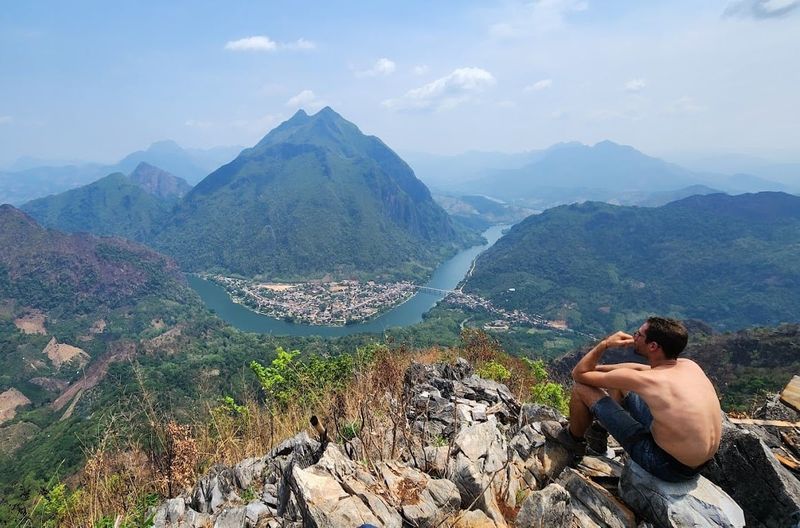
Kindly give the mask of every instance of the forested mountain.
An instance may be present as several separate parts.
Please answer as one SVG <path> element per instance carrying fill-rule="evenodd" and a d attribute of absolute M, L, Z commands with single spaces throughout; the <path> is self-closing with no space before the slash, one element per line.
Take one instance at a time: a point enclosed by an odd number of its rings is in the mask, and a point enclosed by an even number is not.
<path fill-rule="evenodd" d="M 91 311 L 99 306 L 116 307 L 146 294 L 157 294 L 171 299 L 175 284 L 185 283 L 174 261 L 139 245 L 119 238 L 100 238 L 85 234 L 70 235 L 41 227 L 31 217 L 9 205 L 1 205 L 0 210 L 0 264 L 0 298 L 11 299 L 22 305 L 41 310 L 65 307 L 74 312 Z"/>
<path fill-rule="evenodd" d="M 466 241 L 464 236 L 457 232 L 444 210 L 433 201 L 427 188 L 404 162 L 378 138 L 367 135 L 327 107 L 311 117 L 301 110 L 271 132 L 254 147 L 243 151 L 235 160 L 209 175 L 186 196 L 153 241 L 154 246 L 175 257 L 189 271 L 218 269 L 245 275 L 266 275 L 284 278 L 350 274 L 422 276 L 444 256 Z"/>
<path fill-rule="evenodd" d="M 651 313 L 704 320 L 721 330 L 796 321 L 800 310 L 800 197 L 779 193 L 760 193 L 735 196 L 719 194 L 695 196 L 656 208 L 623 207 L 593 202 L 555 208 L 525 219 L 477 259 L 473 275 L 466 282 L 465 290 L 490 297 L 497 305 L 542 314 L 551 319 L 565 320 L 570 327 L 598 333 L 629 328 Z"/>
<path fill-rule="evenodd" d="M 114 173 L 90 184 L 60 194 L 34 200 L 20 207 L 44 226 L 68 232 L 89 232 L 100 235 L 116 235 L 138 241 L 147 240 L 169 210 L 174 200 L 166 200 L 150 193 L 122 173 Z"/>

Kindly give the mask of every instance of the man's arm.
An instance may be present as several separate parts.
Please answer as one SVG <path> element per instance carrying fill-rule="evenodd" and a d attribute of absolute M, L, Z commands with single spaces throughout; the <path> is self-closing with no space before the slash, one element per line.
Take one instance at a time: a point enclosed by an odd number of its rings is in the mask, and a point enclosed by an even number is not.
<path fill-rule="evenodd" d="M 649 365 L 639 363 L 631 362 L 627 362 L 625 363 L 611 364 L 607 364 L 597 365 L 595 370 L 601 372 L 609 372 L 618 369 L 624 368 L 634 370 L 642 371 L 652 369 Z"/>
<path fill-rule="evenodd" d="M 599 343 L 582 358 L 572 371 L 572 376 L 575 382 L 597 387 L 610 388 L 616 388 L 626 390 L 635 390 L 639 386 L 641 379 L 638 363 L 636 369 L 611 365 L 598 367 L 598 363 L 607 349 L 617 347 L 628 347 L 633 345 L 634 337 L 624 332 L 618 332 L 603 340 Z"/>

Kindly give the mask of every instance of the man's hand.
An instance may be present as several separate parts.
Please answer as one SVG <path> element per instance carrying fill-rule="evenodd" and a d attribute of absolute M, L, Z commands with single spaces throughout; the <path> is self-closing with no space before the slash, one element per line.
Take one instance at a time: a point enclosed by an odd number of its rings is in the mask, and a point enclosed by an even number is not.
<path fill-rule="evenodd" d="M 599 343 L 582 358 L 574 368 L 572 372 L 573 379 L 577 382 L 584 382 L 582 376 L 584 373 L 595 371 L 597 367 L 597 364 L 605 352 L 608 348 L 627 347 L 633 346 L 634 340 L 633 336 L 621 331 L 618 331 L 603 340 Z"/>
<path fill-rule="evenodd" d="M 631 335 L 621 331 L 619 331 L 603 339 L 604 349 L 613 348 L 622 348 L 629 347 L 633 346 L 634 342 L 634 337 Z"/>

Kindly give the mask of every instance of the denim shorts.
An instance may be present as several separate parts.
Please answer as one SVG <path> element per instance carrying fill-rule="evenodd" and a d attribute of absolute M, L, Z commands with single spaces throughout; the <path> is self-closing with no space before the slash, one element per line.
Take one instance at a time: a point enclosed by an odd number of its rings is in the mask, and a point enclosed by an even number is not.
<path fill-rule="evenodd" d="M 665 481 L 676 482 L 692 480 L 704 467 L 692 468 L 681 463 L 656 444 L 650 431 L 653 419 L 651 412 L 643 399 L 632 391 L 619 404 L 610 397 L 606 396 L 597 401 L 591 408 L 592 413 L 606 429 L 620 444 L 634 461 L 651 474 Z"/>

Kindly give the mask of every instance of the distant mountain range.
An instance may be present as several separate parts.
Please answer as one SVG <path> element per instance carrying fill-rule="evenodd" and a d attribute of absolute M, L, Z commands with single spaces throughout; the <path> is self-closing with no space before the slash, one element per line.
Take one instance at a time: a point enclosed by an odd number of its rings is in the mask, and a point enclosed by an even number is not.
<path fill-rule="evenodd" d="M 328 107 L 311 117 L 302 110 L 268 134 L 254 147 L 243 151 L 237 158 L 212 173 L 181 199 L 173 203 L 145 191 L 166 187 L 164 175 L 143 187 L 143 171 L 151 175 L 157 170 L 139 168 L 128 178 L 116 173 L 79 189 L 28 203 L 22 207 L 46 226 L 71 231 L 87 231 L 125 236 L 148 244 L 175 257 L 189 272 L 214 270 L 251 276 L 262 275 L 277 278 L 320 277 L 330 274 L 341 277 L 362 276 L 424 277 L 447 255 L 480 238 L 465 229 L 457 228 L 408 165 L 376 137 L 367 136 Z M 172 179 L 169 188 L 179 187 Z"/>
<path fill-rule="evenodd" d="M 753 325 L 768 325 L 797 321 L 800 310 L 800 196 L 767 192 L 734 196 L 719 194 L 691 197 L 656 208 L 616 206 L 594 202 L 557 207 L 525 219 L 477 259 L 473 274 L 467 281 L 464 290 L 481 294 L 503 307 L 541 314 L 553 320 L 565 320 L 570 327 L 600 335 L 613 329 L 630 329 L 650 313 L 703 320 L 720 329 L 736 329 Z"/>
<path fill-rule="evenodd" d="M 0 204 L 7 203 L 18 205 L 34 199 L 66 191 L 93 182 L 102 177 L 115 172 L 129 174 L 142 162 L 153 165 L 182 178 L 192 184 L 196 183 L 215 169 L 234 158 L 242 147 L 219 147 L 211 149 L 183 149 L 172 141 L 161 141 L 153 144 L 146 150 L 130 154 L 116 164 L 81 163 L 55 166 L 36 166 L 36 159 L 21 159 L 10 168 L 0 172 Z"/>
<path fill-rule="evenodd" d="M 800 191 L 800 171 L 796 172 L 794 179 L 781 179 L 795 184 L 782 183 L 740 170 L 726 174 L 706 171 L 697 172 L 644 154 L 633 148 L 604 140 L 593 147 L 574 142 L 557 144 L 545 150 L 514 154 L 482 153 L 471 152 L 460 156 L 444 157 L 412 155 L 411 162 L 423 180 L 440 193 L 453 195 L 478 194 L 506 201 L 516 205 L 541 210 L 560 204 L 587 201 L 603 201 L 620 204 L 656 206 L 664 204 L 669 197 L 679 198 L 691 195 L 694 190 L 716 190 L 734 194 L 769 190 L 776 191 Z"/>

